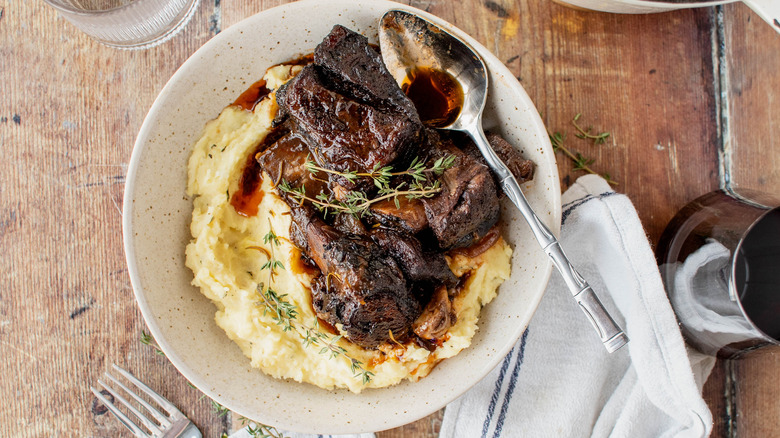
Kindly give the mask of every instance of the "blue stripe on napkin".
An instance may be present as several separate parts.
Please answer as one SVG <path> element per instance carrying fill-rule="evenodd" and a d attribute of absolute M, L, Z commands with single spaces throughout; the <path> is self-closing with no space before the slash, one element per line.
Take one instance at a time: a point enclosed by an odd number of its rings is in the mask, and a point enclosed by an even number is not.
<path fill-rule="evenodd" d="M 526 342 L 528 334 L 527 328 L 521 339 L 519 347 L 515 346 L 505 358 L 500 369 L 499 373 L 483 425 L 481 437 L 487 438 L 499 399 L 502 399 L 501 408 L 495 426 L 493 437 L 499 437 L 501 432 L 512 395 L 516 386 L 520 368 L 523 362 Z M 502 392 L 508 368 L 513 360 L 515 362 L 511 372 L 506 390 Z"/>

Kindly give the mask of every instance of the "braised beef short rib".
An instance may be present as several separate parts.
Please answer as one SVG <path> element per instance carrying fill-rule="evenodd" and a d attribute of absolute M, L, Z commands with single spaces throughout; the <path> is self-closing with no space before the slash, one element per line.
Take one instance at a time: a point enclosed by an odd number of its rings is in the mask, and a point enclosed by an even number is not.
<path fill-rule="evenodd" d="M 421 306 L 406 286 L 406 278 L 397 263 L 371 239 L 360 235 L 344 233 L 327 224 L 309 206 L 296 206 L 292 210 L 294 220 L 306 238 L 309 250 L 308 254 L 320 269 L 322 274 L 313 282 L 312 303 L 318 317 L 333 325 L 339 325 L 351 341 L 368 348 L 375 347 L 391 338 L 405 339 L 411 325 L 421 312 Z"/>

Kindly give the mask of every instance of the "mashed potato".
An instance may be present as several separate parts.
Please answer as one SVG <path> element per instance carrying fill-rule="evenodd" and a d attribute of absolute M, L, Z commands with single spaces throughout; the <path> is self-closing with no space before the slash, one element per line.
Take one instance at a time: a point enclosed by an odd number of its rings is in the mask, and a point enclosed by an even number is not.
<path fill-rule="evenodd" d="M 316 346 L 304 345 L 305 330 L 319 327 L 311 302 L 310 283 L 313 277 L 300 262 L 300 251 L 288 241 L 291 218 L 288 205 L 276 194 L 271 178 L 264 178 L 261 187 L 263 194 L 256 216 L 240 216 L 230 202 L 230 196 L 238 190 L 239 180 L 248 157 L 269 132 L 277 108 L 273 92 L 251 112 L 235 106 L 226 107 L 218 118 L 207 123 L 201 139 L 196 143 L 188 166 L 188 194 L 194 198 L 191 228 L 193 239 L 186 249 L 186 265 L 195 273 L 193 282 L 217 307 L 216 322 L 251 361 L 252 365 L 272 376 L 310 383 L 326 389 L 343 388 L 358 392 L 367 387 L 386 387 L 407 379 L 415 381 L 427 375 L 439 361 L 453 356 L 469 345 L 476 330 L 480 308 L 494 298 L 498 287 L 510 274 L 511 247 L 501 239 L 481 255 L 471 258 L 461 255 L 446 258 L 453 272 L 460 277 L 467 275 L 462 289 L 453 304 L 457 319 L 442 344 L 432 352 L 413 343 L 388 345 L 376 350 L 366 350 L 330 334 Z M 269 285 L 297 310 L 292 329 L 285 331 L 264 303 L 258 285 Z M 268 70 L 264 78 L 269 89 L 275 89 L 301 67 L 278 66 Z M 366 385 L 350 366 L 353 359 L 359 361 L 363 369 L 374 374 Z M 324 342 L 332 342 L 347 352 L 334 357 L 322 351 Z M 269 269 L 262 269 L 271 255 L 285 267 L 277 269 L 271 280 Z M 263 240 L 270 230 L 280 237 L 278 246 Z"/>

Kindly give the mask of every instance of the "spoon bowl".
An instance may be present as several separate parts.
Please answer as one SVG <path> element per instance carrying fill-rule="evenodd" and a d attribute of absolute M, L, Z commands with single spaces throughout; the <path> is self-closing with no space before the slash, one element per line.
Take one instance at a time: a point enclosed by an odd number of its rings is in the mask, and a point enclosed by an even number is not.
<path fill-rule="evenodd" d="M 611 353 L 625 345 L 629 340 L 603 306 L 590 286 L 569 261 L 556 238 L 537 216 L 526 199 L 516 179 L 490 146 L 482 129 L 482 115 L 487 97 L 488 73 L 484 63 L 478 54 L 462 40 L 419 16 L 406 11 L 392 10 L 384 14 L 380 22 L 379 36 L 381 52 L 388 69 L 396 81 L 402 88 L 415 69 L 430 69 L 444 72 L 460 85 L 463 95 L 460 111 L 450 123 L 433 126 L 442 129 L 465 132 L 473 139 L 509 199 L 518 209 L 530 227 L 537 241 L 554 263 L 575 299 L 596 330 L 603 345 Z"/>
<path fill-rule="evenodd" d="M 413 69 L 427 68 L 436 71 L 445 72 L 460 84 L 464 96 L 459 116 L 448 125 L 435 127 L 443 129 L 461 130 L 480 121 L 487 100 L 488 80 L 487 69 L 481 57 L 464 42 L 430 22 L 416 15 L 401 10 L 393 10 L 385 13 L 380 22 L 379 40 L 383 59 L 389 71 L 399 85 L 403 86 L 412 73 Z"/>

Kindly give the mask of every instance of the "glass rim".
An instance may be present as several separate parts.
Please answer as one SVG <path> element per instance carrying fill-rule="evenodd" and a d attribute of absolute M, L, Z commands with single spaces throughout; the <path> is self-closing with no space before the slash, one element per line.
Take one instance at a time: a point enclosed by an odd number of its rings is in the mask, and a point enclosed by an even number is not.
<path fill-rule="evenodd" d="M 106 14 L 114 13 L 121 10 L 126 9 L 139 3 L 146 2 L 150 0 L 132 0 L 126 4 L 107 9 L 95 10 L 90 10 L 80 9 L 59 0 L 42 0 L 47 4 L 58 10 L 76 15 L 91 16 L 98 16 Z"/>

